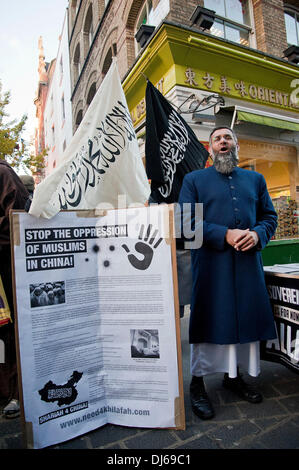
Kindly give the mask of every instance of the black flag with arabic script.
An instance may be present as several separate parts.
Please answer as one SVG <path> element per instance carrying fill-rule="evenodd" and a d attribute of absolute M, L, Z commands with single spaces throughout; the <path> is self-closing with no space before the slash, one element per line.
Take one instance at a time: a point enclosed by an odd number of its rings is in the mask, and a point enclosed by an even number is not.
<path fill-rule="evenodd" d="M 204 146 L 197 138 L 194 132 L 186 122 L 176 111 L 167 100 L 152 83 L 148 79 L 146 90 L 146 142 L 145 146 L 146 166 L 147 177 L 151 180 L 151 196 L 154 202 L 158 202 L 173 203 L 178 201 L 179 194 L 184 176 L 188 173 L 192 171 L 204 168 L 209 154 Z"/>

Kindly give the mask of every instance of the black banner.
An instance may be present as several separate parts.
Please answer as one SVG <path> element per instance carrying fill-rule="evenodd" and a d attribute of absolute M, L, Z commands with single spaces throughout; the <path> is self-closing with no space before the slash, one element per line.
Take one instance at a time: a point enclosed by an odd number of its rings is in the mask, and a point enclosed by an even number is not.
<path fill-rule="evenodd" d="M 163 95 L 154 86 L 150 81 L 148 81 L 146 91 L 146 142 L 145 146 L 146 166 L 147 175 L 151 182 L 152 197 L 156 203 L 173 203 L 178 201 L 179 194 L 184 176 L 191 171 L 204 168 L 209 155 L 203 144 L 199 141 L 191 128 L 187 123 L 175 110 Z"/>
<path fill-rule="evenodd" d="M 274 316 L 277 332 L 277 340 L 271 340 L 261 343 L 261 359 L 280 363 L 291 369 L 295 372 L 299 374 L 299 276 L 288 276 L 265 273 L 265 278 Z"/>

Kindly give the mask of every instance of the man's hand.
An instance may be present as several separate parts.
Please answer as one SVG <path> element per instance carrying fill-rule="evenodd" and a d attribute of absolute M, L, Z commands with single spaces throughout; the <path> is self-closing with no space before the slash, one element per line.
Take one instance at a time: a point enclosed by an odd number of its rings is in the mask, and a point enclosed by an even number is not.
<path fill-rule="evenodd" d="M 238 251 L 246 251 L 254 247 L 258 243 L 259 237 L 255 231 L 250 231 L 249 228 L 245 230 L 235 229 L 228 229 L 226 236 L 226 240 L 228 244 L 229 244 Z"/>

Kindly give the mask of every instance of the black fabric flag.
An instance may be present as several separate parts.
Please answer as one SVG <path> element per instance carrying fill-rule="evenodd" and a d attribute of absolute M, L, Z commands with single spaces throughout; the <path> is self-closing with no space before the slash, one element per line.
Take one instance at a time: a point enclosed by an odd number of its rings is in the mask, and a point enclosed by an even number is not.
<path fill-rule="evenodd" d="M 179 194 L 184 176 L 188 173 L 195 170 L 204 168 L 209 155 L 203 144 L 199 142 L 194 132 L 186 122 L 177 112 L 160 92 L 156 89 L 152 83 L 148 80 L 146 90 L 146 142 L 145 146 L 146 166 L 147 177 L 151 180 L 151 196 L 152 202 L 163 203 L 173 203 L 178 201 Z"/>

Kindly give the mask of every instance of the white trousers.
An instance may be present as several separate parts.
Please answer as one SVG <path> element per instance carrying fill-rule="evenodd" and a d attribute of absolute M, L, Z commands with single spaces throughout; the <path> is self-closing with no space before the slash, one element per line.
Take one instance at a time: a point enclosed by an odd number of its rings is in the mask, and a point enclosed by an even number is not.
<path fill-rule="evenodd" d="M 257 377 L 260 372 L 260 352 L 259 348 L 260 344 L 258 340 L 257 342 L 238 344 L 220 345 L 216 344 L 206 343 L 191 344 L 191 374 L 198 377 L 213 373 L 220 372 L 228 373 L 230 378 L 234 378 L 237 377 L 237 367 L 240 366 L 252 376 Z"/>

